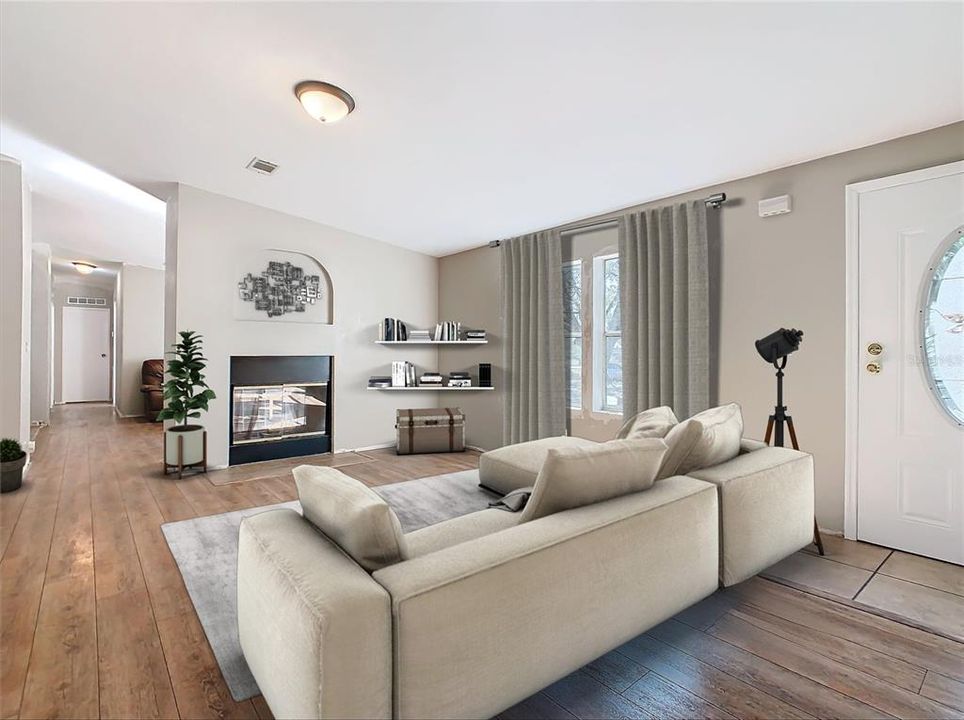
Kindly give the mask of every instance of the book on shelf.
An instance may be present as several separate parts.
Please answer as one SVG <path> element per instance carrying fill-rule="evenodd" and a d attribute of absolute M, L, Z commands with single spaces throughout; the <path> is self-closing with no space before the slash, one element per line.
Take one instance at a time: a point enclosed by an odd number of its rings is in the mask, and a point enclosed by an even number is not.
<path fill-rule="evenodd" d="M 379 335 L 378 339 L 381 341 L 404 341 L 408 339 L 408 329 L 405 323 L 393 318 L 385 318 L 379 327 Z"/>
<path fill-rule="evenodd" d="M 373 376 L 369 378 L 368 387 L 392 387 L 392 378 L 389 376 Z"/>
<path fill-rule="evenodd" d="M 392 361 L 391 387 L 414 387 L 418 385 L 416 368 L 413 363 L 406 361 Z"/>
<path fill-rule="evenodd" d="M 434 340 L 439 341 L 457 341 L 461 339 L 461 322 L 454 322 L 444 321 L 437 324 L 434 335 Z"/>
<path fill-rule="evenodd" d="M 467 378 L 450 378 L 447 383 L 448 387 L 472 387 L 471 379 Z"/>
<path fill-rule="evenodd" d="M 468 340 L 482 341 L 486 340 L 486 330 L 465 330 L 465 339 Z"/>

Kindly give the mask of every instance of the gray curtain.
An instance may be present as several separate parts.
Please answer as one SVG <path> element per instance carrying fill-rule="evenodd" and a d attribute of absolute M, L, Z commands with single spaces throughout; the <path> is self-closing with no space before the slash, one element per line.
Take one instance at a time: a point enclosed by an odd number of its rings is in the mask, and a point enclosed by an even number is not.
<path fill-rule="evenodd" d="M 622 352 L 623 410 L 627 419 L 641 411 L 655 406 L 670 405 L 681 420 L 707 408 L 709 400 L 709 285 L 706 204 L 700 200 L 631 214 L 624 217 L 619 239 Z"/>
<path fill-rule="evenodd" d="M 503 429 L 503 441 L 508 444 L 564 434 L 566 429 L 566 378 L 563 329 L 561 242 L 557 231 L 547 231 L 503 241 L 501 245 L 501 258 L 503 285 L 504 336 L 504 359 L 506 395 Z"/>

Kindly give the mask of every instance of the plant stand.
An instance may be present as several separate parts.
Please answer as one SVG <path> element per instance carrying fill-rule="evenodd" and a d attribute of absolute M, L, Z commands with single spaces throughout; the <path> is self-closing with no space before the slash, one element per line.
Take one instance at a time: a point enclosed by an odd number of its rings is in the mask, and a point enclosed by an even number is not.
<path fill-rule="evenodd" d="M 202 459 L 193 463 L 184 463 L 184 439 L 180 434 L 177 438 L 177 456 L 178 462 L 170 465 L 167 461 L 167 451 L 168 433 L 164 432 L 164 454 L 165 458 L 164 469 L 165 476 L 170 472 L 176 471 L 178 475 L 178 479 L 182 479 L 184 469 L 197 469 L 206 474 L 207 472 L 207 435 L 206 430 L 202 430 Z"/>

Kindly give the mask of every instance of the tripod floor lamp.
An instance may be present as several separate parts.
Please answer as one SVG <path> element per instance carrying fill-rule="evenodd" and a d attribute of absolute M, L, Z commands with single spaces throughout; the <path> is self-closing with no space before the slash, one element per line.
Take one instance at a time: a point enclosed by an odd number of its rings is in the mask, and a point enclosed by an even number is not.
<path fill-rule="evenodd" d="M 784 403 L 783 390 L 784 370 L 787 364 L 787 356 L 798 349 L 804 333 L 800 330 L 782 328 L 755 342 L 756 349 L 762 358 L 776 368 L 777 390 L 777 399 L 773 414 L 769 415 L 764 441 L 768 446 L 772 440 L 775 447 L 785 447 L 785 431 L 788 430 L 793 449 L 800 450 L 792 417 L 787 414 L 787 408 Z M 814 517 L 814 542 L 821 556 L 825 554 L 821 536 Z"/>

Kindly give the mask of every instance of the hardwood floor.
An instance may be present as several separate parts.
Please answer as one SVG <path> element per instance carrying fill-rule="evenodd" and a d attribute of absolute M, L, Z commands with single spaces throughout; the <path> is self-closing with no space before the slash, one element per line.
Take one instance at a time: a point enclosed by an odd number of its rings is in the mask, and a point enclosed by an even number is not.
<path fill-rule="evenodd" d="M 202 474 L 176 480 L 160 473 L 161 439 L 158 426 L 118 418 L 105 406 L 68 406 L 55 409 L 52 425 L 37 436 L 38 449 L 22 490 L 0 497 L 0 717 L 5 718 L 267 718 L 271 714 L 261 697 L 238 703 L 231 699 L 159 526 L 165 522 L 295 499 L 288 466 L 248 468 L 218 485 Z M 583 717 L 809 718 L 814 717 L 961 717 L 964 713 L 964 644 L 847 605 L 759 578 L 715 595 L 502 714 L 504 718 Z M 391 451 L 364 452 L 367 459 L 340 468 L 371 486 L 476 467 L 477 454 L 397 457 Z M 889 572 L 929 578 L 933 568 L 894 561 Z"/>

